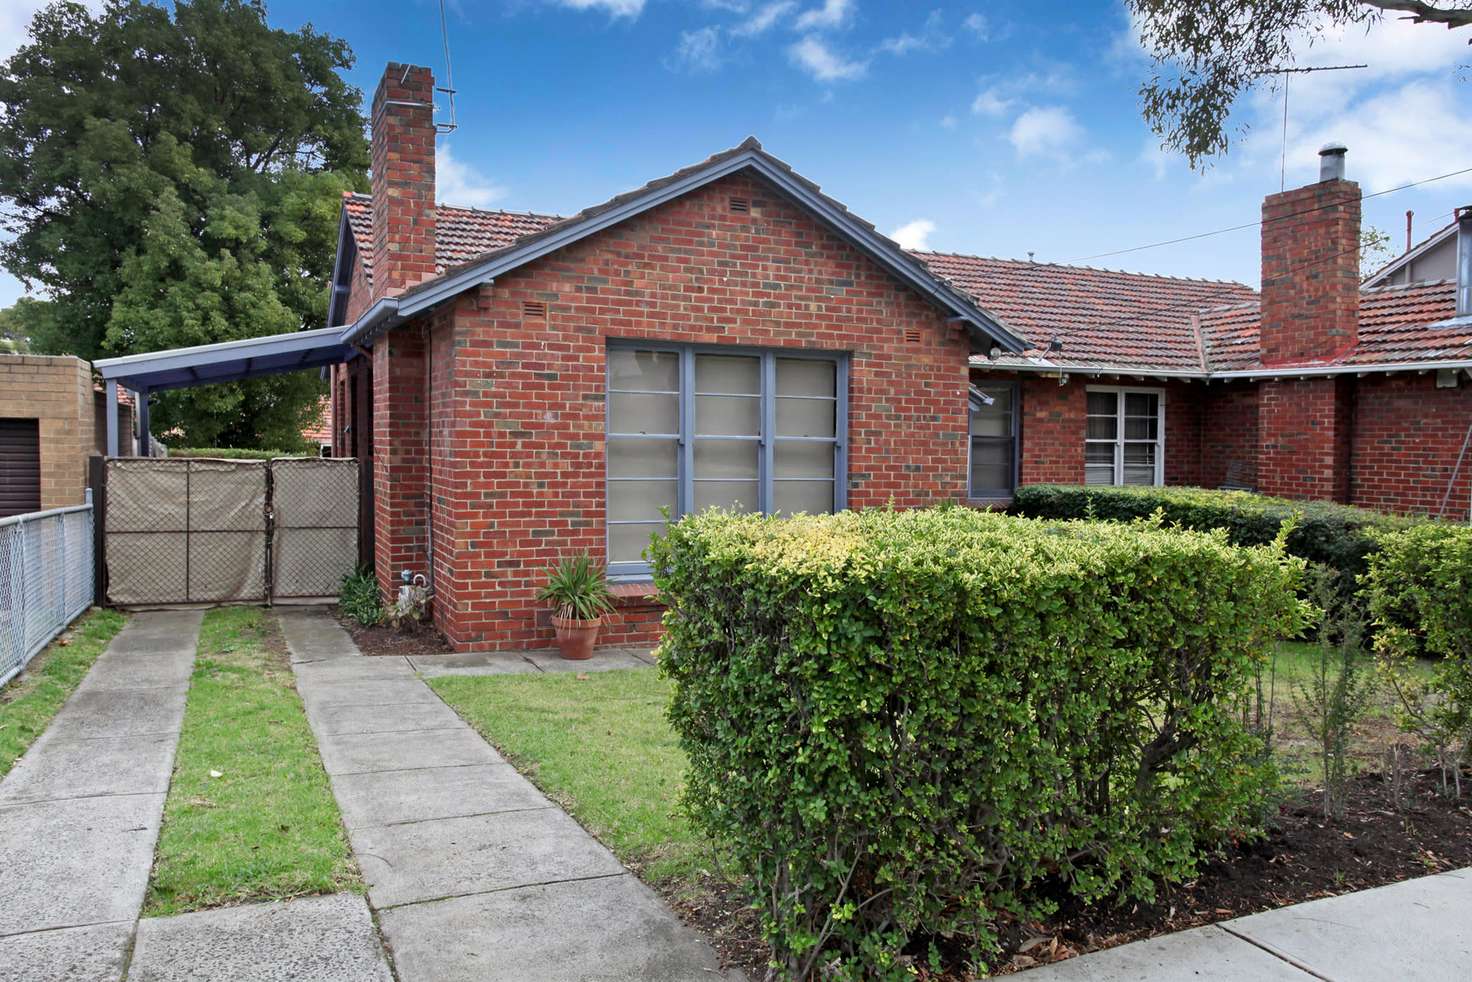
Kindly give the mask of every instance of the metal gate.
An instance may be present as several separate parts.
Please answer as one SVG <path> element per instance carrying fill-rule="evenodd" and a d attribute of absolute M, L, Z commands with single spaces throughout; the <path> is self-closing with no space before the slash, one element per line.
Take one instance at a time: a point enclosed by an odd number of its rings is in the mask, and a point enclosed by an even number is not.
<path fill-rule="evenodd" d="M 357 462 L 349 459 L 280 459 L 268 461 L 120 458 L 106 461 L 102 536 L 106 599 L 115 605 L 131 606 L 336 596 L 341 580 L 357 563 Z"/>

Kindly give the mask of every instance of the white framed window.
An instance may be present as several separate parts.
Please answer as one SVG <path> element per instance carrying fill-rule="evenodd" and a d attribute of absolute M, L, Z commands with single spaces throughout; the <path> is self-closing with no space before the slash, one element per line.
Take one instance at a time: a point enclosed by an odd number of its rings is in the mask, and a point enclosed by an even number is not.
<path fill-rule="evenodd" d="M 607 559 L 609 576 L 638 577 L 650 572 L 642 554 L 650 539 L 670 519 L 715 506 L 733 510 L 777 514 L 832 512 L 846 505 L 847 355 L 835 353 L 610 341 L 608 352 L 606 473 Z"/>
<path fill-rule="evenodd" d="M 1087 390 L 1087 422 L 1085 456 L 1085 483 L 1092 485 L 1160 485 L 1164 483 L 1165 392 L 1161 389 L 1154 389 L 1090 386 Z"/>

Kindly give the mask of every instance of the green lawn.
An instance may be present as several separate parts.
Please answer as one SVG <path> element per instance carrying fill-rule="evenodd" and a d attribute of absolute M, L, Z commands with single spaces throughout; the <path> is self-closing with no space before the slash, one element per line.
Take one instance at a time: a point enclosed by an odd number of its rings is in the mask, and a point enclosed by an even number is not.
<path fill-rule="evenodd" d="M 693 831 L 677 808 L 686 763 L 664 715 L 670 688 L 653 669 L 531 676 L 442 677 L 428 683 L 533 782 L 566 809 L 625 862 L 653 883 L 684 879 L 714 867 L 708 840 Z"/>
<path fill-rule="evenodd" d="M 232 904 L 357 889 L 362 886 L 331 790 L 294 684 L 294 679 L 275 618 L 261 608 L 238 607 L 210 610 L 204 618 L 171 785 L 144 914 L 160 916 Z"/>
<path fill-rule="evenodd" d="M 0 689 L 0 777 L 4 776 L 44 730 L 108 644 L 126 622 L 125 616 L 114 611 L 94 608 L 34 658 L 25 671 Z"/>

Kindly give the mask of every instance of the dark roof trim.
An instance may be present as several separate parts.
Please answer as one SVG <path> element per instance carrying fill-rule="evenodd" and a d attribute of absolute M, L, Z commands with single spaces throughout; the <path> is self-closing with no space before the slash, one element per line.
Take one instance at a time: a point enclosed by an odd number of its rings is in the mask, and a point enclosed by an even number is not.
<path fill-rule="evenodd" d="M 351 272 L 357 256 L 356 237 L 352 234 L 344 198 L 340 213 L 338 241 L 330 289 L 326 325 L 330 327 L 340 327 L 345 316 L 346 304 L 351 286 Z"/>
<path fill-rule="evenodd" d="M 749 139 L 742 145 L 671 178 L 589 210 L 586 214 L 557 224 L 400 294 L 397 315 L 405 319 L 546 255 L 717 180 L 748 168 L 758 173 L 881 266 L 963 322 L 982 351 L 993 343 L 1010 352 L 1022 352 L 1026 342 L 976 305 L 968 296 L 934 275 L 924 264 L 905 253 L 897 244 L 863 222 Z M 343 341 L 353 343 L 365 339 L 360 321 L 343 332 Z"/>
<path fill-rule="evenodd" d="M 155 391 L 230 381 L 339 363 L 353 357 L 354 351 L 340 340 L 341 328 L 324 328 L 125 356 L 95 361 L 93 365 L 105 381 L 116 381 L 134 391 Z"/>
<path fill-rule="evenodd" d="M 1362 284 L 1362 288 L 1371 288 L 1383 285 L 1390 276 L 1408 264 L 1412 263 L 1429 251 L 1456 233 L 1457 227 L 1455 222 L 1442 228 L 1403 254 L 1391 260 L 1364 280 Z"/>
<path fill-rule="evenodd" d="M 1068 375 L 1196 381 L 1259 381 L 1286 378 L 1314 378 L 1350 375 L 1366 376 L 1412 372 L 1423 373 L 1445 369 L 1472 371 L 1472 358 L 1460 359 L 1376 363 L 1267 367 L 1213 371 L 1141 368 L 1115 365 L 1057 363 L 1041 359 L 1029 359 L 1026 363 L 995 361 L 972 357 L 971 368 L 980 371 L 1035 373 L 1051 376 Z"/>

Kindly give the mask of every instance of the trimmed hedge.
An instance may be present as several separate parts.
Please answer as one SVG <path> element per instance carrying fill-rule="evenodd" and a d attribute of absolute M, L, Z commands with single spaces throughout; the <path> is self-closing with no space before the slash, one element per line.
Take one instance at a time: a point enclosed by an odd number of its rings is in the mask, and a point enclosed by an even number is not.
<path fill-rule="evenodd" d="M 1381 536 L 1381 550 L 1371 555 L 1363 591 L 1377 629 L 1375 649 L 1393 662 L 1399 658 L 1426 655 L 1439 658 L 1426 685 L 1424 716 L 1439 741 L 1472 750 L 1472 527 L 1427 523 L 1410 529 Z"/>
<path fill-rule="evenodd" d="M 310 452 L 294 453 L 281 450 L 263 450 L 239 448 L 169 448 L 169 457 L 259 460 L 266 460 L 282 458 L 294 458 L 313 457 L 318 455 Z"/>
<path fill-rule="evenodd" d="M 1059 888 L 1087 900 L 1113 894 L 1149 898 L 1157 880 L 1189 877 L 1203 848 L 1253 832 L 1273 775 L 1260 741 L 1242 724 L 1248 691 L 1269 641 L 1297 630 L 1303 614 L 1294 594 L 1304 566 L 1277 547 L 1235 549 L 1223 534 L 1167 530 L 1152 524 L 1045 523 L 957 507 L 905 512 L 882 510 L 783 520 L 709 512 L 684 518 L 651 547 L 656 583 L 668 606 L 659 664 L 675 686 L 669 717 L 691 762 L 684 802 L 695 824 L 727 847 L 749 881 L 777 962 L 787 976 L 804 977 L 820 958 L 835 978 L 909 977 L 902 949 L 939 935 L 965 938 L 978 961 L 996 948 L 998 916 L 1040 914 Z"/>
<path fill-rule="evenodd" d="M 1367 556 L 1378 549 L 1378 534 L 1409 528 L 1418 520 L 1325 501 L 1301 501 L 1270 497 L 1243 491 L 1223 491 L 1189 487 L 1026 485 L 1016 489 L 1011 510 L 1015 514 L 1036 518 L 1129 520 L 1150 517 L 1158 508 L 1168 524 L 1201 531 L 1223 528 L 1234 545 L 1265 545 L 1274 541 L 1283 522 L 1296 517 L 1296 524 L 1287 540 L 1288 553 L 1335 569 L 1348 590 L 1367 569 Z"/>

